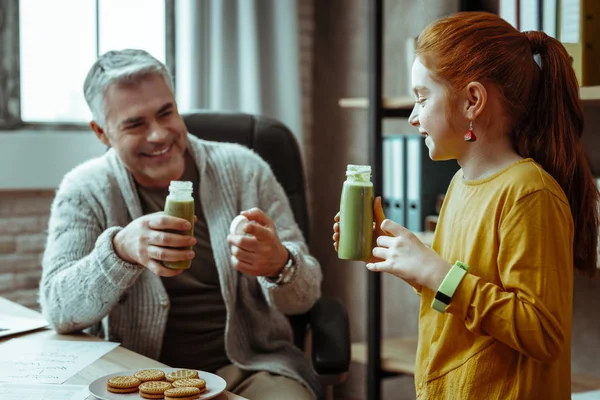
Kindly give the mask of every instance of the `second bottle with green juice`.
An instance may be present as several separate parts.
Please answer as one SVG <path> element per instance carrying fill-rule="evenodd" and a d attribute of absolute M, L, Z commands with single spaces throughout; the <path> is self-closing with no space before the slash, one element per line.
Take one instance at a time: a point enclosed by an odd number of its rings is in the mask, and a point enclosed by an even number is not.
<path fill-rule="evenodd" d="M 368 261 L 371 257 L 373 234 L 373 207 L 374 191 L 371 179 L 371 167 L 367 165 L 347 165 L 346 180 L 343 184 L 340 205 L 340 212 L 338 252 L 338 258 L 348 260 Z"/>
<path fill-rule="evenodd" d="M 194 235 L 194 200 L 192 195 L 193 189 L 192 182 L 186 181 L 171 181 L 169 188 L 169 194 L 166 198 L 164 212 L 168 215 L 181 218 L 190 222 L 191 226 L 190 230 L 183 232 L 179 231 L 173 232 L 176 233 L 192 236 Z M 191 260 L 182 260 L 180 261 L 162 261 L 165 266 L 172 269 L 188 269 L 191 265 Z M 181 250 L 189 250 L 193 247 L 189 247 L 181 248 Z"/>

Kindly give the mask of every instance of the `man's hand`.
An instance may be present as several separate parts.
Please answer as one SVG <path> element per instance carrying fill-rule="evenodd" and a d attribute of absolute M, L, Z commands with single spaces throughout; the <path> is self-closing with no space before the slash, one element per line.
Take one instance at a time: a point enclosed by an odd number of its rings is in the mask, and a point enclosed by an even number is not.
<path fill-rule="evenodd" d="M 253 276 L 263 276 L 272 277 L 277 276 L 287 262 L 288 258 L 288 251 L 281 243 L 279 239 L 273 222 L 264 212 L 257 208 L 253 208 L 249 210 L 241 212 L 251 222 L 245 226 L 244 231 L 247 235 L 229 235 L 227 239 L 231 247 L 231 251 L 232 255 L 231 260 L 232 265 L 241 272 Z"/>
<path fill-rule="evenodd" d="M 164 267 L 161 261 L 177 261 L 194 259 L 194 250 L 182 250 L 177 248 L 193 246 L 196 242 L 196 238 L 186 235 L 167 232 L 167 230 L 184 232 L 190 229 L 190 223 L 184 219 L 166 215 L 162 212 L 146 215 L 134 220 L 123 229 L 117 233 L 113 239 L 113 245 L 118 256 L 125 261 L 143 266 L 160 276 L 168 277 L 180 274 L 184 270 L 175 270 Z"/>

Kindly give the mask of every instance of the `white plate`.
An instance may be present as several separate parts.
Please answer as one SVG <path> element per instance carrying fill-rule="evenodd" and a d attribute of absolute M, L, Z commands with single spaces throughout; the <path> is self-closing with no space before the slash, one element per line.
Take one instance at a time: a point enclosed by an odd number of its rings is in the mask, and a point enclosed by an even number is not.
<path fill-rule="evenodd" d="M 109 392 L 106 387 L 107 380 L 111 377 L 120 375 L 131 376 L 138 370 L 130 370 L 109 374 L 97 379 L 89 385 L 89 390 L 92 395 L 101 400 L 122 400 L 143 399 L 138 392 L 124 394 L 120 394 Z M 226 381 L 219 376 L 208 372 L 198 371 L 200 379 L 206 380 L 206 391 L 201 394 L 199 398 L 201 400 L 211 399 L 222 393 L 226 387 Z M 166 373 L 178 370 L 184 368 L 146 368 L 149 369 L 156 369 L 164 371 Z"/>

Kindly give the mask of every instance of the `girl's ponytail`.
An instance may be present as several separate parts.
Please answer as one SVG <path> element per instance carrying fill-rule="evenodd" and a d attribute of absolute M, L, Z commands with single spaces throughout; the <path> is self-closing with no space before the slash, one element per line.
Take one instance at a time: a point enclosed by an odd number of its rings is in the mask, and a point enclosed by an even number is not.
<path fill-rule="evenodd" d="M 583 131 L 583 110 L 579 95 L 579 88 L 569 55 L 563 45 L 557 40 L 541 32 L 533 31 L 524 33 L 530 43 L 533 56 L 537 58 L 541 71 L 530 106 L 530 110 L 524 114 L 526 123 L 515 127 L 513 131 L 513 144 L 521 156 L 532 158 L 556 179 L 564 191 L 569 201 L 574 221 L 574 266 L 589 276 L 593 276 L 597 268 L 598 216 L 598 207 L 599 191 L 587 159 L 580 139 Z"/>

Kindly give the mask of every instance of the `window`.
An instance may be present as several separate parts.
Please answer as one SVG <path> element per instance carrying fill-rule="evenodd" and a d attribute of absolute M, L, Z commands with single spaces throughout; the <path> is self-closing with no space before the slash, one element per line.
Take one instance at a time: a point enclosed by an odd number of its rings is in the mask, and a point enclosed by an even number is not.
<path fill-rule="evenodd" d="M 86 74 L 97 57 L 109 50 L 128 48 L 143 48 L 172 68 L 173 39 L 172 34 L 173 0 L 1 0 L 0 13 L 7 16 L 3 22 L 9 26 L 4 27 L 0 17 L 0 49 L 0 60 L 3 56 L 8 58 L 8 84 L 0 82 L 0 98 L 6 98 L 4 102 L 0 99 L 0 128 L 18 128 L 24 126 L 34 126 L 64 124 L 70 125 L 86 123 L 92 118 L 83 95 L 83 84 Z M 3 71 L 0 65 L 0 78 Z"/>

